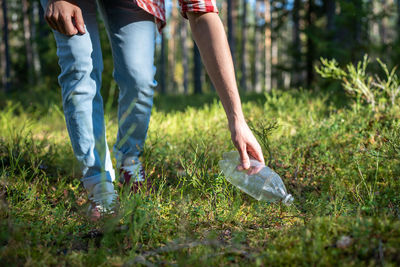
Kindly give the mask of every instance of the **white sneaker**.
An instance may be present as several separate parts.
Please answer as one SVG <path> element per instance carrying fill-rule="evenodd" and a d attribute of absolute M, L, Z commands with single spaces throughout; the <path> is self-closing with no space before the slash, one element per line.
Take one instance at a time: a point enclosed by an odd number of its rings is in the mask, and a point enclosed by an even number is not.
<path fill-rule="evenodd" d="M 127 158 L 124 162 L 123 166 L 120 167 L 120 183 L 124 186 L 130 186 L 130 190 L 135 193 L 141 188 L 146 188 L 146 190 L 151 191 L 152 189 L 152 185 L 149 179 L 146 179 L 146 175 L 143 167 L 141 163 L 138 159 L 131 158 Z"/>
<path fill-rule="evenodd" d="M 105 215 L 110 215 L 115 214 L 116 210 L 117 200 L 118 195 L 117 195 L 112 182 L 102 182 L 93 186 L 93 188 L 88 189 L 88 193 L 89 199 L 91 205 L 89 206 L 88 215 L 92 221 L 96 221 Z"/>
<path fill-rule="evenodd" d="M 128 184 L 137 182 L 141 182 L 145 181 L 145 174 L 144 169 L 139 159 L 131 157 L 125 159 L 123 164 L 120 168 L 120 182 L 124 184 Z"/>

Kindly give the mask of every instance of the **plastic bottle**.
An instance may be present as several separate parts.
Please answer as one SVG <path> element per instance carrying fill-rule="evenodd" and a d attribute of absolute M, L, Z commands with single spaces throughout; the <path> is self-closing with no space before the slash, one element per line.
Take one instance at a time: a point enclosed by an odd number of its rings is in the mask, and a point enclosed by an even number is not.
<path fill-rule="evenodd" d="M 237 167 L 240 163 L 240 158 L 239 153 L 235 151 L 223 153 L 223 159 L 218 163 L 228 181 L 241 190 L 251 196 L 260 201 L 275 202 L 281 200 L 284 204 L 289 205 L 293 202 L 294 199 L 291 194 L 288 194 L 281 178 L 273 171 L 271 169 L 260 162 L 255 160 L 250 160 L 250 170 L 238 171 Z"/>

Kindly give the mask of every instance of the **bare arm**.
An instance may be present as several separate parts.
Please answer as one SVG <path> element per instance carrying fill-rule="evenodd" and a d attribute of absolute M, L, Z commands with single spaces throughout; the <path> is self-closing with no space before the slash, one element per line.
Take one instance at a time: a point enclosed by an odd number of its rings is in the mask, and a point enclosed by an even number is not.
<path fill-rule="evenodd" d="M 199 13 L 187 12 L 194 39 L 198 47 L 207 71 L 218 93 L 227 116 L 232 139 L 240 154 L 243 168 L 246 169 L 250 168 L 249 155 L 258 160 L 264 163 L 261 148 L 245 121 L 241 106 L 241 103 L 237 87 L 233 63 L 232 58 L 226 36 L 221 20 L 216 13 Z"/>

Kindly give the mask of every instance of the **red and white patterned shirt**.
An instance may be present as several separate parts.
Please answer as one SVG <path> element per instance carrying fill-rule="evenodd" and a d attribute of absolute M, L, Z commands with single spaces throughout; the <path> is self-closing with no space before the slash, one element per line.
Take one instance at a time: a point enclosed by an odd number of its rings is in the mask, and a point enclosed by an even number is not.
<path fill-rule="evenodd" d="M 213 13 L 218 13 L 218 9 L 215 0 L 179 0 L 179 4 L 181 11 L 183 17 L 187 18 L 186 13 L 187 12 Z M 136 0 L 138 6 L 147 12 L 155 16 L 157 26 L 160 33 L 166 23 L 165 10 L 165 5 L 164 0 Z"/>

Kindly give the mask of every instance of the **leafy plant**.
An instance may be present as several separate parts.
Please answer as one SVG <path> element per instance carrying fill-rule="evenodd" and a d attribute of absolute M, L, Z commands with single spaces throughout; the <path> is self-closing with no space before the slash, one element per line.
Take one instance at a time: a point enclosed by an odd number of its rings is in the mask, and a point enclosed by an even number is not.
<path fill-rule="evenodd" d="M 324 78 L 329 78 L 341 81 L 342 85 L 346 91 L 358 99 L 362 99 L 370 105 L 372 111 L 384 110 L 389 107 L 385 103 L 389 102 L 391 106 L 395 106 L 400 92 L 400 80 L 396 73 L 397 66 L 390 70 L 388 69 L 387 65 L 377 58 L 377 60 L 386 77 L 382 78 L 368 73 L 367 69 L 370 62 L 368 55 L 365 55 L 362 61 L 360 61 L 355 65 L 350 63 L 345 68 L 341 68 L 335 59 L 332 60 L 321 58 L 321 62 L 322 66 L 316 67 L 316 71 Z M 380 105 L 377 105 L 378 100 Z"/>
<path fill-rule="evenodd" d="M 259 142 L 260 142 L 262 147 L 268 154 L 268 161 L 267 165 L 270 163 L 273 158 L 272 152 L 271 150 L 270 135 L 272 131 L 278 128 L 278 125 L 276 121 L 271 121 L 263 120 L 255 123 L 251 122 L 247 123 L 252 131 L 258 138 Z"/>

